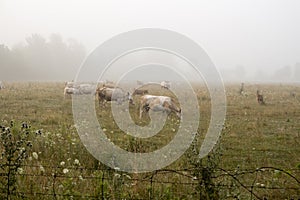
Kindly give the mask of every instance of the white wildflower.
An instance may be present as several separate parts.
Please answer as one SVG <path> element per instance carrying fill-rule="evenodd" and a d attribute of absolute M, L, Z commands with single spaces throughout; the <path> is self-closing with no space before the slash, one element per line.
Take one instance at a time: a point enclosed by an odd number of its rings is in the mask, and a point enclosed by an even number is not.
<path fill-rule="evenodd" d="M 121 175 L 117 173 L 116 172 L 114 176 L 118 178 L 122 177 L 121 176 Z"/>
<path fill-rule="evenodd" d="M 59 163 L 61 164 L 59 165 L 64 166 L 65 164 L 65 162 L 63 161 Z"/>
<path fill-rule="evenodd" d="M 83 178 L 80 174 L 78 178 L 80 179 L 78 180 L 81 180 L 82 182 Z"/>
<path fill-rule="evenodd" d="M 80 163 L 78 159 L 75 159 L 74 162 L 75 165 L 80 165 Z"/>
<path fill-rule="evenodd" d="M 66 168 L 64 170 L 63 168 L 63 173 L 66 174 L 70 171 Z"/>
<path fill-rule="evenodd" d="M 104 127 L 103 132 L 107 131 L 107 128 L 106 130 Z"/>
<path fill-rule="evenodd" d="M 23 168 L 19 167 L 18 169 L 17 167 L 17 171 L 19 174 L 23 174 L 24 172 Z"/>
<path fill-rule="evenodd" d="M 43 166 L 41 164 L 40 166 L 40 170 L 43 174 L 45 171 L 45 170 Z"/>
<path fill-rule="evenodd" d="M 35 152 L 33 152 L 32 155 L 37 161 L 38 158 L 38 154 Z"/>
<path fill-rule="evenodd" d="M 132 178 L 128 175 L 126 174 L 122 174 L 129 179 L 130 179 Z"/>

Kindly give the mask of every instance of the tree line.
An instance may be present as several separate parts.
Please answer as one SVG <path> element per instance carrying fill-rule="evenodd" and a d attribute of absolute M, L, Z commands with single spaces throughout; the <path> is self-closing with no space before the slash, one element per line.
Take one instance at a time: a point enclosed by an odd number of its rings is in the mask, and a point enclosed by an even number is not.
<path fill-rule="evenodd" d="M 14 47 L 10 48 L 4 44 L 0 44 L 0 80 L 11 81 L 55 81 L 70 80 L 74 78 L 78 69 L 85 57 L 86 53 L 85 47 L 81 43 L 74 39 L 64 40 L 60 34 L 51 34 L 48 39 L 38 34 L 33 34 L 29 37 L 25 38 L 25 43 L 15 45 Z"/>

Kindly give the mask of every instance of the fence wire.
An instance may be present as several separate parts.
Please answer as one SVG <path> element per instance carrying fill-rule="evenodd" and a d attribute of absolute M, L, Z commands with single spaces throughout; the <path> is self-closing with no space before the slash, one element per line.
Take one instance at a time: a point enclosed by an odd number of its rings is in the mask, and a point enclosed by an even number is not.
<path fill-rule="evenodd" d="M 24 171 L 16 174 L 17 183 L 15 189 L 10 192 L 7 188 L 6 180 L 9 175 L 5 173 L 0 174 L 1 191 L 0 195 L 1 199 L 102 199 L 205 199 L 205 195 L 203 192 L 204 187 L 215 187 L 218 192 L 217 199 L 272 199 L 276 198 L 295 199 L 300 199 L 300 169 L 292 169 L 284 170 L 272 167 L 262 167 L 254 169 L 246 169 L 232 170 L 217 168 L 213 174 L 213 184 L 206 185 L 203 177 L 195 176 L 196 168 L 182 169 L 165 169 L 143 174 L 132 174 L 120 172 L 104 167 L 96 168 L 89 168 L 69 166 L 43 166 L 44 170 L 40 171 L 40 165 L 21 165 Z"/>

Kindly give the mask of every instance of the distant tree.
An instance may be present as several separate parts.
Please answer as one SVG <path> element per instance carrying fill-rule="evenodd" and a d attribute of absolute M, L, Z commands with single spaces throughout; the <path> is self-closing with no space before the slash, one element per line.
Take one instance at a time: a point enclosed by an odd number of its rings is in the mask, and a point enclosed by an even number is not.
<path fill-rule="evenodd" d="M 80 66 L 85 56 L 85 49 L 83 45 L 82 45 L 74 39 L 68 39 L 66 43 L 61 36 L 62 35 L 57 34 L 54 34 L 50 35 L 48 47 L 49 47 L 49 55 L 51 59 L 51 66 L 49 66 L 51 70 L 52 78 L 54 80 L 69 80 L 74 78 L 76 74 L 77 70 Z"/>
<path fill-rule="evenodd" d="M 29 37 L 28 37 L 25 39 L 27 43 L 27 47 L 32 50 L 34 51 L 35 50 L 41 50 L 46 48 L 46 39 L 40 35 L 38 34 L 33 34 Z"/>
<path fill-rule="evenodd" d="M 49 61 L 50 63 L 49 55 L 48 46 L 45 38 L 38 34 L 32 34 L 31 37 L 28 37 L 25 39 L 27 43 L 26 45 L 23 53 L 25 57 L 25 62 L 29 68 L 30 73 L 30 77 L 27 78 L 30 80 L 42 80 L 46 77 L 45 76 L 49 75 Z"/>
<path fill-rule="evenodd" d="M 0 44 L 0 70 L 1 68 L 0 76 L 0 80 L 4 80 L 7 79 L 8 74 L 5 72 L 8 72 L 10 69 L 11 56 L 10 53 L 11 53 L 9 48 L 3 44 Z"/>
<path fill-rule="evenodd" d="M 74 39 L 69 39 L 66 43 L 59 34 L 54 34 L 50 35 L 49 40 L 38 34 L 32 34 L 31 36 L 26 38 L 24 44 L 19 44 L 10 49 L 4 45 L 0 45 L 0 80 L 68 80 L 73 79 L 76 74 L 77 70 L 85 56 L 85 47 Z"/>

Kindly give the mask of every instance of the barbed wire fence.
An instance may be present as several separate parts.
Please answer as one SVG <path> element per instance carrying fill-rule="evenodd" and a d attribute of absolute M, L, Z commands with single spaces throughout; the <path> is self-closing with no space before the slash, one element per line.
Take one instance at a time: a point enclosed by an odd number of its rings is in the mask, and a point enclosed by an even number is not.
<path fill-rule="evenodd" d="M 147 173 L 138 174 L 121 172 L 107 167 L 97 161 L 97 165 L 93 167 L 87 167 L 77 159 L 67 162 L 55 163 L 51 163 L 51 160 L 43 159 L 39 160 L 36 152 L 31 153 L 29 158 L 29 153 L 35 137 L 41 133 L 33 132 L 28 125 L 23 123 L 21 126 L 15 126 L 14 121 L 8 126 L 1 126 L 0 189 L 0 199 L 257 199 L 261 200 L 268 199 L 300 199 L 300 167 L 287 169 L 282 169 L 278 167 L 268 166 L 262 166 L 258 168 L 240 168 L 230 169 L 221 167 L 220 162 L 222 155 L 221 141 L 205 159 L 199 159 L 199 148 L 196 148 L 201 139 L 193 141 L 191 148 L 187 151 L 185 156 L 187 160 L 186 166 L 193 166 L 186 168 L 170 168 L 162 169 Z"/>
<path fill-rule="evenodd" d="M 41 166 L 27 165 L 21 165 L 22 169 L 28 173 L 17 173 L 17 188 L 9 195 L 9 199 L 33 199 L 65 199 L 151 199 L 207 199 L 199 190 L 199 187 L 203 187 L 200 180 L 192 174 L 199 169 L 167 169 L 157 170 L 151 173 L 141 174 L 135 174 L 121 173 L 115 170 L 104 167 L 97 169 L 77 167 L 63 167 L 43 166 L 44 171 L 41 171 Z M 220 168 L 216 169 L 212 178 L 215 184 L 210 186 L 216 187 L 218 191 L 218 198 L 223 199 L 242 199 L 246 198 L 251 199 L 272 199 L 276 198 L 295 199 L 300 199 L 300 180 L 295 176 L 300 174 L 300 169 L 291 169 L 285 170 L 273 167 L 262 167 L 255 169 L 249 169 L 229 170 Z M 1 198 L 6 197 L 6 185 L 1 185 Z M 270 174 L 274 178 L 264 183 L 258 181 L 263 177 L 270 177 Z M 3 181 L 9 175 L 3 172 L 0 177 Z M 252 181 L 245 181 L 246 176 L 254 178 Z M 275 180 L 274 176 L 277 176 Z"/>

